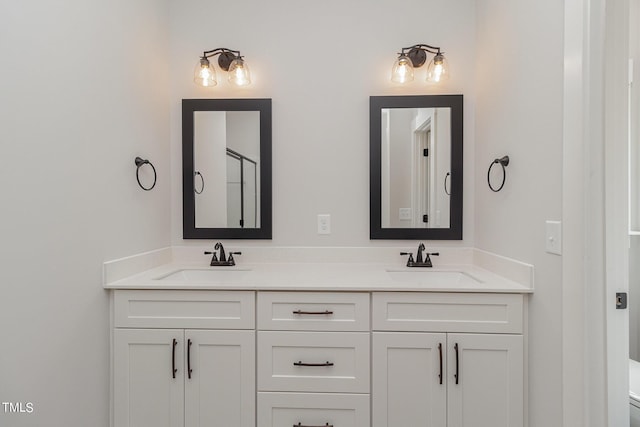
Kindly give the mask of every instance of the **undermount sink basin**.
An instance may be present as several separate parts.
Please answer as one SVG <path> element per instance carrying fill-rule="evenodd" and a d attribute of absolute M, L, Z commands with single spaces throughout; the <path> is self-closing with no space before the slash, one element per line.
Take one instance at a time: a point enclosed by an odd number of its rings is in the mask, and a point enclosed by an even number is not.
<path fill-rule="evenodd" d="M 155 278 L 154 280 L 185 283 L 196 282 L 201 283 L 224 284 L 232 284 L 237 282 L 243 280 L 250 271 L 250 269 L 235 268 L 231 269 L 226 269 L 224 266 L 219 268 L 203 269 L 182 269 L 171 272 Z"/>
<path fill-rule="evenodd" d="M 413 269 L 391 270 L 386 270 L 391 279 L 398 282 L 416 284 L 428 286 L 451 286 L 472 285 L 482 283 L 482 281 L 465 272 L 459 271 L 437 271 L 421 268 L 415 268 Z"/>

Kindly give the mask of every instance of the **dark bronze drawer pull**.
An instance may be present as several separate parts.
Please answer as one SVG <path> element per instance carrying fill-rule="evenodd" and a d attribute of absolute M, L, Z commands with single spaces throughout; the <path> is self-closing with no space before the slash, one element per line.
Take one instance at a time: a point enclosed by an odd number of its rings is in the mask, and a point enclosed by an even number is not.
<path fill-rule="evenodd" d="M 303 425 L 299 422 L 298 424 L 293 425 L 293 427 L 335 427 L 331 424 L 327 423 L 325 425 L 319 426 L 315 426 Z"/>
<path fill-rule="evenodd" d="M 172 341 L 172 376 L 174 380 L 176 377 L 177 369 L 175 366 L 175 350 L 177 345 L 177 341 L 178 340 L 174 339 Z"/>
<path fill-rule="evenodd" d="M 443 367 L 442 348 L 442 344 L 440 343 L 438 344 L 439 356 L 439 376 L 438 374 L 439 380 L 439 384 L 442 385 L 443 383 Z"/>
<path fill-rule="evenodd" d="M 455 343 L 454 347 L 455 351 L 456 366 L 456 370 L 454 376 L 456 385 L 459 384 L 459 350 L 458 343 Z"/>
<path fill-rule="evenodd" d="M 319 312 L 303 311 L 299 310 L 295 310 L 294 312 L 293 310 L 293 314 L 300 315 L 332 315 L 333 313 L 333 311 L 326 310 L 324 311 Z"/>
<path fill-rule="evenodd" d="M 328 361 L 324 363 L 303 363 L 302 361 L 298 361 L 293 363 L 294 366 L 300 366 L 319 367 L 327 367 L 334 366 L 334 363 Z"/>
<path fill-rule="evenodd" d="M 191 347 L 192 343 L 191 339 L 188 339 L 187 354 L 187 366 L 188 378 L 191 379 L 192 370 L 191 365 Z"/>

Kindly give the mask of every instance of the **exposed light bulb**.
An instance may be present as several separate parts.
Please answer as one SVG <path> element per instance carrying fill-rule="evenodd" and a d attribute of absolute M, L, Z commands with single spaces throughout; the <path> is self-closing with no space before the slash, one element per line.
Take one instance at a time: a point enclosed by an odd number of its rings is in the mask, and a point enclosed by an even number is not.
<path fill-rule="evenodd" d="M 404 54 L 401 54 L 394 64 L 392 68 L 392 73 L 391 80 L 398 83 L 403 83 L 413 81 L 414 77 L 414 71 L 413 66 L 409 57 Z"/>
<path fill-rule="evenodd" d="M 447 61 L 442 54 L 437 54 L 432 60 L 429 64 L 427 71 L 427 82 L 438 83 L 449 78 L 449 69 Z"/>
<path fill-rule="evenodd" d="M 194 82 L 199 85 L 205 87 L 212 87 L 217 85 L 215 70 L 211 67 L 209 61 L 205 58 L 201 58 L 196 65 L 194 73 Z"/>
<path fill-rule="evenodd" d="M 249 68 L 242 58 L 238 57 L 237 59 L 233 60 L 229 66 L 229 82 L 237 86 L 245 86 L 251 83 L 250 73 Z"/>

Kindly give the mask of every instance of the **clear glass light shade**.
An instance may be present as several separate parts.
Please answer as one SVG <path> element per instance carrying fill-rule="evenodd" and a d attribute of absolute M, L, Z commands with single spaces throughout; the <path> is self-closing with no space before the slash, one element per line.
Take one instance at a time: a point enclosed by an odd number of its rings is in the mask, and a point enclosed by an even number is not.
<path fill-rule="evenodd" d="M 409 82 L 414 80 L 414 69 L 411 61 L 407 55 L 401 55 L 395 62 L 393 66 L 392 71 L 391 81 L 401 83 Z"/>
<path fill-rule="evenodd" d="M 229 73 L 229 82 L 237 86 L 245 86 L 251 83 L 250 71 L 248 66 L 242 58 L 238 58 L 233 60 L 229 66 L 228 75 Z"/>
<path fill-rule="evenodd" d="M 441 54 L 437 54 L 429 63 L 427 69 L 427 82 L 438 83 L 449 78 L 450 74 L 450 71 L 448 63 L 445 57 Z"/>
<path fill-rule="evenodd" d="M 199 85 L 205 87 L 212 87 L 217 85 L 217 82 L 215 70 L 207 59 L 202 59 L 198 61 L 195 67 L 194 74 L 194 82 Z"/>

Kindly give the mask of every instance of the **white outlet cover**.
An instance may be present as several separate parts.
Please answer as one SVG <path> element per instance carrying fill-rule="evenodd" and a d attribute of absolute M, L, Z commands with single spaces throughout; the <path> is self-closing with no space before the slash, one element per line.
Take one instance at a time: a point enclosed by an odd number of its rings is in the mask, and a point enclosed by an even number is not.
<path fill-rule="evenodd" d="M 399 208 L 399 220 L 410 220 L 412 219 L 411 208 Z"/>
<path fill-rule="evenodd" d="M 562 227 L 560 221 L 546 221 L 546 252 L 551 254 L 562 255 Z"/>
<path fill-rule="evenodd" d="M 331 234 L 331 216 L 328 214 L 319 214 L 317 217 L 317 233 L 321 235 L 326 235 Z"/>

